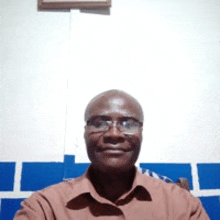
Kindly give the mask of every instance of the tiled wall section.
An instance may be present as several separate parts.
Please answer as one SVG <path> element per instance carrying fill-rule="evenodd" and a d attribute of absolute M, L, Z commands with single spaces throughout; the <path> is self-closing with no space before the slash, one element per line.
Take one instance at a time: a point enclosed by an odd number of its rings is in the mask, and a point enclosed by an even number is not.
<path fill-rule="evenodd" d="M 210 219 L 213 220 L 219 220 L 220 218 L 220 196 L 211 196 L 209 197 L 199 197 L 203 205 L 203 206 L 206 210 L 209 215 Z"/>
<path fill-rule="evenodd" d="M 201 190 L 202 189 L 220 189 L 220 164 L 212 163 L 214 164 L 199 164 L 197 165 L 198 169 L 198 173 L 200 185 Z"/>
<path fill-rule="evenodd" d="M 0 220 L 12 220 L 17 210 L 21 208 L 20 203 L 21 203 L 23 199 L 2 199 L 1 204 L 1 211 Z"/>
<path fill-rule="evenodd" d="M 23 163 L 21 178 L 21 191 L 34 191 L 47 187 L 47 186 L 61 182 L 63 178 L 63 171 L 64 166 L 63 163 L 39 163 L 29 162 L 27 163 Z"/>
<path fill-rule="evenodd" d="M 72 155 L 66 155 L 64 159 L 64 179 L 74 178 L 79 176 L 83 174 L 83 172 L 84 174 L 89 165 L 88 163 L 81 163 L 79 164 L 75 163 L 75 157 Z"/>
<path fill-rule="evenodd" d="M 0 191 L 13 191 L 14 179 L 15 167 L 15 163 L 0 163 Z"/>
<path fill-rule="evenodd" d="M 64 179 L 73 178 L 79 176 L 85 172 L 89 164 L 76 164 L 73 155 L 66 155 L 64 159 L 64 163 L 58 163 L 54 162 L 42 163 L 28 162 L 23 163 L 22 168 L 20 192 L 39 190 L 47 186 L 58 183 Z M 140 166 L 154 171 L 155 172 L 162 175 L 167 176 L 175 181 L 180 177 L 185 177 L 189 179 L 191 189 L 193 190 L 191 164 L 154 164 L 142 163 Z M 200 189 L 220 189 L 220 163 L 216 164 L 197 164 L 200 185 Z M 0 189 L 3 193 L 12 192 L 13 194 L 13 189 L 15 169 L 15 163 L 11 163 L 0 162 Z M 15 213 L 20 207 L 20 202 L 24 199 L 13 197 L 15 198 L 4 198 L 1 198 L 1 207 L 0 220 L 12 220 Z M 204 207 L 212 220 L 220 220 L 220 195 L 212 196 L 200 197 Z"/>

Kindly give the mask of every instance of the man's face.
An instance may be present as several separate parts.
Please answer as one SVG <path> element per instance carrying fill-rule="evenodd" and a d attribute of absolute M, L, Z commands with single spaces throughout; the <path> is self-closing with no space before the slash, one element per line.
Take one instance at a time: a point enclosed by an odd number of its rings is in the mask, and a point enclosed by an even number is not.
<path fill-rule="evenodd" d="M 142 126 L 139 126 L 135 131 L 129 132 L 120 131 L 119 123 L 126 124 L 127 120 L 138 121 L 142 122 L 143 118 L 142 112 L 140 110 L 132 99 L 128 97 L 118 96 L 104 96 L 95 101 L 89 110 L 86 120 L 94 122 L 99 121 L 104 121 L 111 122 L 107 130 L 103 131 L 94 132 L 90 125 L 85 126 L 85 138 L 87 149 L 88 156 L 91 162 L 93 167 L 103 172 L 109 172 L 113 171 L 116 172 L 127 171 L 133 167 L 138 157 L 142 140 Z"/>

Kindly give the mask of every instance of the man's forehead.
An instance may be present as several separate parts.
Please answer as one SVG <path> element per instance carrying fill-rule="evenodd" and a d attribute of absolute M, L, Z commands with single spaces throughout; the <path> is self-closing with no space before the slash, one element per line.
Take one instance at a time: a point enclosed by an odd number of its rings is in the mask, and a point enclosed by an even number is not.
<path fill-rule="evenodd" d="M 90 111 L 99 110 L 100 108 L 103 109 L 109 109 L 117 111 L 117 110 L 123 108 L 121 107 L 125 107 L 125 109 L 128 104 L 130 105 L 134 105 L 130 101 L 123 97 L 118 97 L 112 96 L 114 97 L 103 97 L 99 99 L 95 102 L 90 105 Z M 135 105 L 134 106 L 135 108 Z"/>
<path fill-rule="evenodd" d="M 125 93 L 119 93 L 109 93 L 101 95 L 96 97 L 91 101 L 87 107 L 85 114 L 85 119 L 86 121 L 91 117 L 95 115 L 106 115 L 114 113 L 119 113 L 124 116 L 130 116 L 136 118 L 141 121 L 143 121 L 143 114 L 142 109 L 140 105 L 137 101 L 136 99 Z"/>
<path fill-rule="evenodd" d="M 114 98 L 109 100 L 109 102 L 111 102 L 114 106 L 118 107 L 116 106 L 120 106 L 124 105 L 125 101 L 123 98 L 119 97 L 114 97 Z"/>

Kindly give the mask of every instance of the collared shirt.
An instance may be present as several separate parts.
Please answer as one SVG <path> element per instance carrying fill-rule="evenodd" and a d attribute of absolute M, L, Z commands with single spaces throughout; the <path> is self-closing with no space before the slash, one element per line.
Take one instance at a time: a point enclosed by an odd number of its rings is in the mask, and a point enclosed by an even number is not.
<path fill-rule="evenodd" d="M 90 180 L 87 173 L 81 177 L 68 181 L 57 184 L 35 193 L 28 199 L 22 202 L 22 209 L 18 211 L 14 219 L 15 220 L 98 220 L 124 220 L 181 220 L 208 220 L 209 218 L 203 208 L 199 200 L 183 189 L 172 183 L 166 183 L 160 180 L 144 175 L 137 171 L 135 177 L 132 188 L 131 190 L 122 196 L 114 203 L 102 197 L 97 193 Z"/>

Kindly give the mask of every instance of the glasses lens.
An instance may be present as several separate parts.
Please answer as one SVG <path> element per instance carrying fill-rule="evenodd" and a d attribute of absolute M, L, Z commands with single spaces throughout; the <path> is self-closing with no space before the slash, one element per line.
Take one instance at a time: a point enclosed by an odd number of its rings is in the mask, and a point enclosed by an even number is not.
<path fill-rule="evenodd" d="M 109 127 L 107 121 L 102 120 L 98 119 L 94 120 L 92 120 L 87 122 L 87 126 L 90 130 L 91 132 L 95 132 L 104 131 L 108 130 Z"/>
<path fill-rule="evenodd" d="M 119 128 L 121 132 L 126 133 L 134 133 L 139 131 L 139 129 L 142 125 L 141 123 L 132 119 L 124 121 L 121 121 L 119 124 Z"/>

